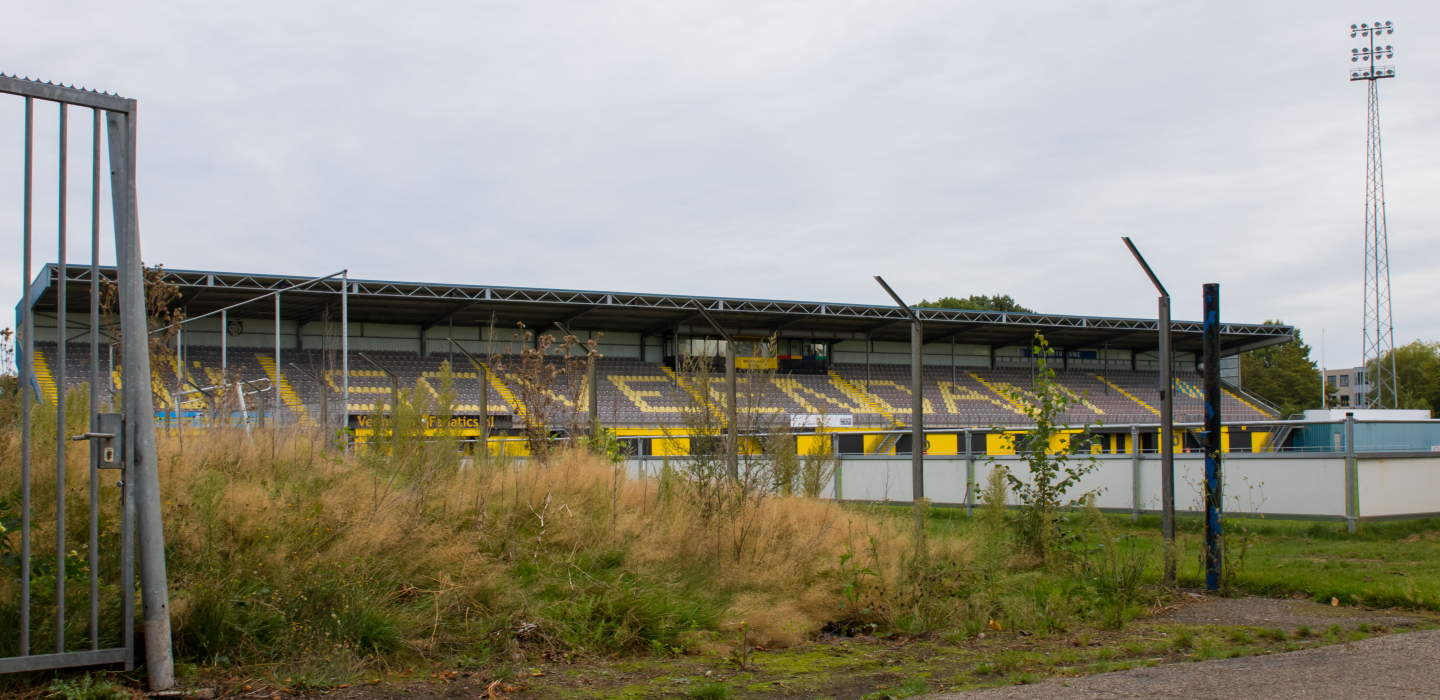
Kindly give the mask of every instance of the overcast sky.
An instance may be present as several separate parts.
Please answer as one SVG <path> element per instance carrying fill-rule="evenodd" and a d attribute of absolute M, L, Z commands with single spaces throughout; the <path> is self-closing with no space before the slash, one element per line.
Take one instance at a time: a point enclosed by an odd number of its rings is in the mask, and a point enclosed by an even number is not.
<path fill-rule="evenodd" d="M 322 275 L 344 268 L 361 278 L 855 302 L 889 303 L 870 276 L 882 273 L 907 300 L 1001 292 L 1041 312 L 1154 317 L 1156 294 L 1119 239 L 1131 235 L 1174 295 L 1177 318 L 1199 318 L 1201 283 L 1221 282 L 1223 319 L 1248 322 L 1277 318 L 1298 325 L 1313 345 L 1325 329 L 1327 365 L 1336 368 L 1359 360 L 1362 291 L 1366 89 L 1348 80 L 1351 22 L 1393 20 L 1398 77 L 1381 86 L 1396 341 L 1440 339 L 1440 308 L 1431 302 L 1440 283 L 1440 166 L 1440 4 L 1432 2 L 980 3 L 932 2 L 369 2 L 128 3 L 3 1 L 0 71 L 117 91 L 140 102 L 140 204 L 144 260 L 174 268 Z M 0 295 L 19 296 L 23 99 L 0 96 Z M 36 263 L 54 261 L 57 109 L 37 106 Z M 72 109 L 71 259 L 88 262 L 90 114 Z M 112 262 L 107 196 L 102 261 Z"/>

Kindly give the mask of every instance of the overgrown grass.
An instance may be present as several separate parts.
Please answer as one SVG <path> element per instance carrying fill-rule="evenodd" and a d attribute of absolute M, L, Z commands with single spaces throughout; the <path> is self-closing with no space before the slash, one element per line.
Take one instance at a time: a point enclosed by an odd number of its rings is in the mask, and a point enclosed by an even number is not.
<path fill-rule="evenodd" d="M 1251 518 L 1244 525 L 1251 530 L 1251 545 L 1236 581 L 1246 593 L 1265 595 L 1303 595 L 1318 602 L 1375 607 L 1396 607 L 1440 611 L 1440 519 L 1362 524 L 1356 534 L 1347 533 L 1344 523 L 1261 520 Z M 1199 518 L 1183 518 L 1176 524 L 1181 536 L 1181 582 L 1199 586 L 1204 578 L 1198 562 L 1203 540 Z M 1158 530 L 1158 518 L 1152 527 Z"/>
<path fill-rule="evenodd" d="M 1078 539 L 1071 566 L 1040 566 L 1020 553 L 1003 521 L 965 532 L 949 517 L 933 516 L 931 528 L 944 531 L 917 551 L 909 518 L 797 496 L 747 500 L 721 517 L 700 518 L 682 480 L 630 480 L 623 470 L 588 452 L 557 450 L 547 462 L 486 461 L 461 470 L 453 443 L 396 438 L 351 457 L 328 449 L 325 441 L 296 431 L 217 431 L 162 441 L 160 459 L 176 652 L 183 664 L 257 667 L 290 687 L 323 688 L 424 662 L 474 667 L 592 654 L 661 654 L 785 647 L 827 630 L 910 636 L 950 630 L 962 639 L 997 630 L 1049 635 L 1101 621 L 1115 606 Z M 70 543 L 84 560 L 85 453 L 72 446 Z M 35 549 L 41 553 L 54 533 L 45 513 L 55 488 L 37 468 Z M 85 644 L 86 586 L 69 586 L 69 638 L 76 649 Z M 44 578 L 37 578 L 32 634 L 37 646 L 51 639 Z M 102 568 L 112 585 L 117 513 L 106 493 Z M 0 586 L 0 617 L 16 619 L 14 576 Z M 117 620 L 118 593 L 105 590 L 106 619 Z M 5 626 L 0 645 L 14 646 L 17 625 Z M 0 490 L 14 489 L 14 473 L 6 471 Z M 107 627 L 102 644 L 118 643 L 116 631 Z M 43 431 L 37 431 L 37 454 L 45 454 Z M 0 445 L 14 457 L 14 435 Z"/>
<path fill-rule="evenodd" d="M 556 450 L 546 461 L 487 460 L 462 470 L 453 436 L 418 441 L 401 430 L 352 456 L 327 449 L 327 441 L 296 431 L 219 431 L 162 441 L 160 461 L 177 651 L 182 662 L 204 666 L 257 666 L 292 688 L 323 688 L 424 663 L 501 667 L 536 659 L 606 654 L 657 655 L 711 651 L 745 660 L 751 649 L 789 646 L 826 630 L 887 636 L 937 636 L 958 643 L 985 633 L 1085 636 L 1096 627 L 1121 628 L 1158 600 L 1158 519 L 1103 516 L 1094 510 L 1065 512 L 1055 542 L 1058 555 L 1041 562 L 1021 548 L 1002 508 L 971 520 L 959 508 L 924 511 L 927 536 L 917 546 L 910 507 L 846 506 L 799 496 L 746 498 L 718 512 L 693 497 L 671 471 L 644 482 L 585 450 Z M 1250 593 L 1304 594 L 1324 602 L 1440 609 L 1440 520 L 1368 525 L 1352 536 L 1341 525 L 1250 520 L 1251 547 L 1236 583 Z M 87 465 L 83 444 L 71 449 L 67 492 L 71 507 L 67 637 L 77 650 L 87 644 L 88 587 L 84 585 Z M 36 649 L 52 638 L 53 549 L 54 470 L 35 469 L 36 571 L 32 637 Z M 102 493 L 102 645 L 118 644 L 118 531 L 113 486 Z M 13 653 L 19 625 L 12 562 L 0 586 L 0 653 Z M 1023 679 L 1041 662 L 1016 652 L 975 668 L 975 677 Z M 1181 519 L 1181 583 L 1199 584 L 1198 522 Z M 1181 634 L 1165 646 L 1203 657 L 1229 652 L 1253 638 L 1199 639 Z M 56 426 L 36 419 L 35 464 L 53 456 Z M 0 427 L 0 459 L 18 462 L 15 432 Z M 0 495 L 16 490 L 16 470 L 0 471 Z M 393 424 L 418 421 L 420 413 L 403 407 Z M 82 400 L 77 411 L 66 432 L 79 432 L 84 421 Z M 17 548 L 18 532 L 1 535 L 7 547 Z M 1092 664 L 1132 663 L 1097 655 Z"/>
<path fill-rule="evenodd" d="M 1241 592 L 1256 595 L 1292 596 L 1301 595 L 1316 602 L 1373 607 L 1391 607 L 1440 611 L 1440 519 L 1361 524 L 1357 533 L 1349 534 L 1343 522 L 1268 520 L 1253 517 L 1242 523 L 1250 532 L 1249 549 L 1235 580 Z M 1177 575 L 1181 586 L 1202 587 L 1205 580 L 1200 558 L 1203 546 L 1203 523 L 1199 518 L 1178 517 Z M 958 508 L 931 508 L 927 526 L 931 539 L 974 538 L 978 526 Z M 1106 514 L 1105 518 L 1114 532 L 1159 546 L 1160 517 L 1144 515 L 1134 524 L 1127 515 Z M 1062 521 L 1062 527 L 1074 535 L 1085 528 L 1083 514 L 1072 511 Z M 890 517 L 900 517 L 909 513 L 904 507 L 850 506 L 859 510 L 882 510 Z M 1153 566 L 1147 573 L 1147 582 L 1154 583 L 1160 572 Z M 1238 527 L 1238 523 L 1227 522 L 1226 527 Z"/>

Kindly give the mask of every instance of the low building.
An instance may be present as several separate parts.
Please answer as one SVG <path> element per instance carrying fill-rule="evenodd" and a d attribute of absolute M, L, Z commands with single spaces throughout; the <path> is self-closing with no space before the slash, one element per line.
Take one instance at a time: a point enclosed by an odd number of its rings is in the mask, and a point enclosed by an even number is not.
<path fill-rule="evenodd" d="M 1329 387 L 1333 387 L 1335 394 L 1335 406 L 1341 408 L 1365 406 L 1365 397 L 1371 388 L 1365 379 L 1366 375 L 1364 366 L 1347 368 L 1325 370 L 1325 381 Z"/>

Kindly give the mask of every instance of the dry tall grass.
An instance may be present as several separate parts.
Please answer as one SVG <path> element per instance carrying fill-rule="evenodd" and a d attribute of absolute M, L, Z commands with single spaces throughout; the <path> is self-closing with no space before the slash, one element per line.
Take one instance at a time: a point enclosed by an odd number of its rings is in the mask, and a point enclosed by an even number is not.
<path fill-rule="evenodd" d="M 308 431 L 216 429 L 161 440 L 159 459 L 177 652 L 183 661 L 205 664 L 263 664 L 300 686 L 337 684 L 368 670 L 390 668 L 422 659 L 472 665 L 589 653 L 677 653 L 738 645 L 771 647 L 793 644 L 825 628 L 914 634 L 945 628 L 976 634 L 993 624 L 1045 634 L 1078 619 L 1099 618 L 1104 571 L 1075 576 L 1026 565 L 1006 527 L 1004 484 L 993 484 L 985 525 L 916 543 L 910 518 L 883 508 L 857 509 L 814 498 L 784 495 L 768 481 L 707 477 L 682 461 L 644 479 L 582 448 L 556 447 L 543 461 L 491 458 L 464 469 L 453 434 L 422 438 L 422 414 L 407 402 L 377 425 L 375 440 L 350 457 Z M 40 413 L 35 422 L 33 493 L 35 507 L 33 649 L 53 639 L 54 421 Z M 87 447 L 77 442 L 69 446 L 67 550 L 72 550 L 66 635 L 77 650 L 87 644 Z M 101 498 L 102 645 L 119 642 L 119 531 L 114 472 L 105 472 Z M 7 558 L 0 584 L 0 654 L 13 653 L 18 635 L 16 565 Z M 0 495 L 18 492 L 18 430 L 0 424 Z M 86 419 L 78 399 L 66 432 L 81 432 Z M 0 534 L 2 546 L 18 549 L 18 532 Z"/>
<path fill-rule="evenodd" d="M 490 660 L 540 654 L 697 650 L 735 642 L 730 631 L 745 621 L 750 645 L 773 646 L 794 643 L 832 623 L 877 618 L 880 608 L 846 607 L 844 556 L 869 572 L 857 582 L 865 596 L 881 599 L 887 582 L 900 581 L 910 535 L 886 520 L 813 498 L 780 497 L 737 499 L 723 514 L 702 514 L 690 481 L 671 469 L 642 480 L 583 450 L 556 450 L 547 461 L 492 460 L 463 469 L 450 440 L 389 440 L 349 457 L 301 431 L 215 429 L 181 438 L 161 438 L 159 458 L 177 653 L 196 663 L 270 663 L 329 682 L 409 656 Z M 54 427 L 37 420 L 34 459 L 35 553 L 53 552 Z M 102 576 L 106 643 L 118 643 L 118 508 L 110 471 L 102 495 Z M 70 447 L 68 546 L 82 563 L 87 553 L 88 448 L 78 442 Z M 88 586 L 72 578 L 67 597 L 67 635 L 78 648 L 85 643 Z M 42 574 L 35 582 L 32 637 L 40 647 L 52 638 L 53 597 Z M 18 623 L 13 575 L 0 588 L 3 646 L 13 646 Z M 0 433 L 0 460 L 18 465 L 18 433 Z M 0 470 L 0 494 L 18 491 L 18 468 Z M 72 432 L 84 426 L 83 402 L 76 413 Z M 18 532 L 0 536 L 18 548 Z"/>

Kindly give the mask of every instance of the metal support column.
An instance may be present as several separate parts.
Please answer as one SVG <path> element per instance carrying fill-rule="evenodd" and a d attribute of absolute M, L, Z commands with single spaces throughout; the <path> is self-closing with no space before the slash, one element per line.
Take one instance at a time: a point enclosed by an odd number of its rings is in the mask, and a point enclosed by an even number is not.
<path fill-rule="evenodd" d="M 31 295 L 33 168 L 33 98 L 26 96 L 25 101 L 25 113 L 22 246 L 23 266 L 18 377 L 21 405 L 21 560 L 20 641 L 19 656 L 30 655 L 31 511 L 31 405 L 34 380 L 33 349 L 33 299 Z"/>
<path fill-rule="evenodd" d="M 1347 412 L 1345 420 L 1345 482 L 1347 531 L 1352 534 L 1356 532 L 1359 514 L 1358 491 L 1358 468 L 1354 438 L 1355 417 L 1353 412 Z"/>
<path fill-rule="evenodd" d="M 912 356 L 912 446 L 911 454 L 912 470 L 912 497 L 917 502 L 924 497 L 924 457 L 926 449 L 924 431 L 923 360 L 924 333 L 922 325 L 918 319 L 912 322 L 911 334 Z"/>
<path fill-rule="evenodd" d="M 277 429 L 281 425 L 280 416 L 283 403 L 281 392 L 281 380 L 283 373 L 281 362 L 281 295 L 277 292 L 274 296 L 274 346 L 275 380 L 272 388 L 274 396 L 274 424 Z"/>
<path fill-rule="evenodd" d="M 228 328 L 228 319 L 227 315 L 228 309 L 221 310 L 220 324 L 220 328 L 222 376 L 228 369 L 228 351 L 227 336 L 229 335 Z"/>
<path fill-rule="evenodd" d="M 966 475 L 966 489 L 965 504 L 967 517 L 973 517 L 973 513 L 975 501 L 975 486 L 974 459 L 972 445 L 972 433 L 971 429 L 966 429 L 963 434 L 965 453 Z"/>
<path fill-rule="evenodd" d="M 1174 464 L 1172 351 L 1170 332 L 1170 300 L 1168 293 L 1159 300 L 1160 326 L 1159 330 L 1160 360 L 1161 367 L 1159 375 L 1161 419 L 1160 442 L 1162 502 L 1162 535 L 1164 542 L 1164 578 L 1167 585 L 1174 585 L 1176 578 Z"/>
<path fill-rule="evenodd" d="M 56 476 L 56 533 L 55 538 L 56 566 L 55 589 L 56 593 L 55 642 L 57 654 L 65 652 L 65 581 L 66 525 L 65 521 L 66 465 L 66 381 L 68 333 L 66 307 L 66 294 L 68 163 L 68 105 L 59 103 L 59 160 L 58 164 L 57 259 L 56 313 L 57 353 L 55 370 L 57 435 L 55 456 Z"/>
<path fill-rule="evenodd" d="M 100 109 L 93 109 L 91 256 L 90 283 L 90 344 L 89 423 L 91 432 L 98 432 L 99 394 L 99 369 L 98 362 L 100 289 L 99 274 L 100 194 L 100 154 L 102 116 Z M 90 578 L 90 609 L 89 626 L 92 651 L 99 651 L 99 589 L 98 582 L 99 502 L 100 490 L 98 470 L 100 451 L 93 440 L 90 444 L 90 470 L 89 477 L 90 523 L 88 560 Z"/>
<path fill-rule="evenodd" d="M 1130 450 L 1132 458 L 1132 502 L 1131 515 L 1132 523 L 1138 522 L 1142 505 L 1140 450 L 1140 438 L 1138 426 L 1132 425 L 1130 432 Z"/>
<path fill-rule="evenodd" d="M 348 280 L 348 269 L 342 273 L 341 316 L 341 329 L 342 341 L 341 346 L 342 364 L 342 423 L 341 428 L 348 432 L 350 411 L 349 394 L 348 306 L 349 285 Z M 350 441 L 347 436 L 347 451 L 349 448 Z"/>
<path fill-rule="evenodd" d="M 905 313 L 911 318 L 912 374 L 912 443 L 911 452 L 912 474 L 912 501 L 918 505 L 924 497 L 924 463 L 925 443 L 923 427 L 924 418 L 923 393 L 923 325 L 919 317 L 890 287 L 880 276 L 874 276 L 877 281 Z M 920 521 L 920 511 L 916 511 L 917 528 L 924 526 Z"/>
<path fill-rule="evenodd" d="M 587 407 L 592 439 L 599 440 L 601 433 L 598 404 L 597 361 L 593 354 L 588 358 L 587 377 Z"/>
<path fill-rule="evenodd" d="M 737 381 L 736 376 L 736 349 L 732 338 L 726 333 L 725 338 L 726 347 L 725 362 L 726 386 L 726 402 L 727 448 L 728 470 L 732 479 L 739 479 L 738 455 L 740 448 L 738 440 Z M 708 387 L 702 387 L 701 391 L 708 394 Z"/>
<path fill-rule="evenodd" d="M 1162 516 L 1162 531 L 1164 558 L 1164 583 L 1169 586 L 1175 585 L 1176 577 L 1173 448 L 1173 409 L 1172 398 L 1173 388 L 1171 351 L 1170 296 L 1138 250 L 1127 236 L 1122 239 L 1159 293 L 1157 327 L 1159 338 L 1160 369 L 1159 374 L 1159 391 L 1161 418 L 1160 441 Z"/>
<path fill-rule="evenodd" d="M 1206 588 L 1212 592 L 1219 589 L 1223 575 L 1222 530 L 1223 493 L 1221 392 L 1220 377 L 1220 284 L 1203 284 L 1203 377 L 1205 408 L 1204 446 L 1206 486 L 1205 490 Z"/>
<path fill-rule="evenodd" d="M 136 114 L 133 101 L 131 113 L 107 112 L 107 122 L 110 150 L 112 202 L 116 210 L 116 243 L 124 369 L 123 387 L 126 422 L 131 434 L 124 447 L 127 453 L 133 453 L 127 484 L 133 480 L 136 519 L 140 555 L 146 665 L 150 689 L 163 690 L 174 685 L 171 633 L 153 406 L 150 395 L 150 364 L 142 258 L 140 249 L 136 179 Z"/>

